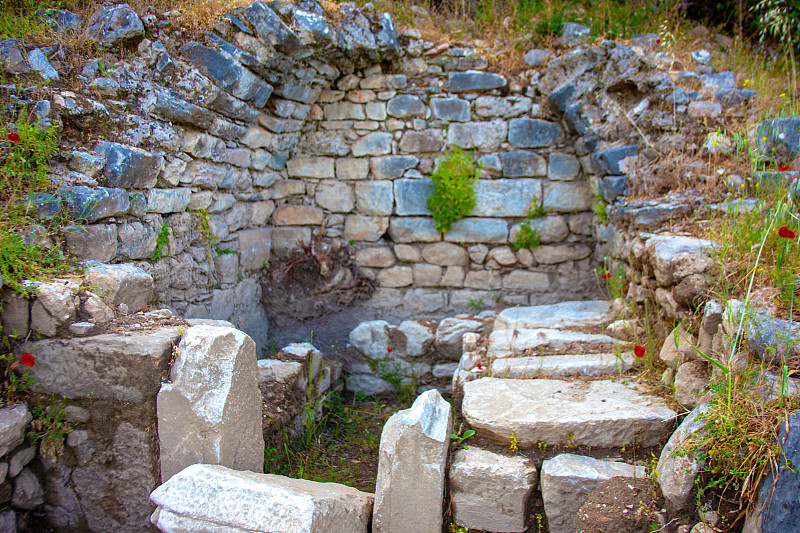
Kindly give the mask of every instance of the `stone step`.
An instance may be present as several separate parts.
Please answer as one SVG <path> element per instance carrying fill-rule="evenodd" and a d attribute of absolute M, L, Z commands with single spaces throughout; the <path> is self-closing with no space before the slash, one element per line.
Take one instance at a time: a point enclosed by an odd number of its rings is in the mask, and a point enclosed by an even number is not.
<path fill-rule="evenodd" d="M 598 300 L 596 301 L 570 301 L 547 305 L 509 308 L 501 312 L 495 320 L 493 328 L 496 331 L 507 329 L 566 328 L 597 327 L 605 325 L 613 320 L 612 306 L 609 301 Z"/>
<path fill-rule="evenodd" d="M 538 356 L 498 359 L 493 362 L 491 368 L 491 376 L 509 379 L 525 379 L 555 377 L 570 377 L 575 375 L 593 377 L 609 376 L 622 373 L 630 369 L 635 363 L 635 358 L 631 352 L 625 352 L 618 357 L 614 353 L 576 354 Z"/>
<path fill-rule="evenodd" d="M 613 353 L 618 347 L 623 349 L 630 348 L 630 343 L 618 340 L 607 335 L 586 333 L 547 328 L 525 329 L 497 329 L 490 334 L 487 355 L 493 359 L 534 355 L 578 353 L 599 353 L 606 352 Z"/>
<path fill-rule="evenodd" d="M 487 377 L 465 383 L 462 410 L 463 417 L 478 434 L 504 444 L 508 444 L 510 435 L 515 434 L 519 448 L 529 448 L 540 442 L 550 445 L 571 445 L 618 449 L 627 443 L 635 443 L 646 447 L 655 446 L 669 435 L 677 415 L 662 399 L 647 395 L 643 392 L 617 382 L 608 380 L 588 381 L 566 381 L 550 379 L 534 379 L 524 380 Z"/>

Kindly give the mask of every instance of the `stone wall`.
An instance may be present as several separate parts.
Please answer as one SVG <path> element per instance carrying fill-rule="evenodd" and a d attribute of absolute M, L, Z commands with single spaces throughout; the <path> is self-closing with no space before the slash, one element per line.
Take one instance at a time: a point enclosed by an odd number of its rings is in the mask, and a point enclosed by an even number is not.
<path fill-rule="evenodd" d="M 260 279 L 270 267 L 317 236 L 340 240 L 376 290 L 366 307 L 399 317 L 464 310 L 472 301 L 530 304 L 585 297 L 593 291 L 592 183 L 599 175 L 625 173 L 619 162 L 638 156 L 638 142 L 620 118 L 612 89 L 633 87 L 661 98 L 675 86 L 633 49 L 606 42 L 600 47 L 581 47 L 549 61 L 546 50 L 527 59 L 533 68 L 510 78 L 485 71 L 489 62 L 473 48 L 426 43 L 414 29 L 396 33 L 390 17 L 344 4 L 335 25 L 317 4 L 288 5 L 255 3 L 223 20 L 202 42 L 187 42 L 153 14 L 145 18 L 141 30 L 126 34 L 139 53 L 110 65 L 89 61 L 78 78 L 84 89 L 54 90 L 42 106 L 42 121 L 59 123 L 74 146 L 53 172 L 61 186 L 54 197 L 39 198 L 44 218 L 54 216 L 53 204 L 86 222 L 66 232 L 68 249 L 81 259 L 132 263 L 155 278 L 154 304 L 171 308 L 181 316 L 230 320 L 264 346 L 268 336 Z M 452 146 L 470 150 L 483 166 L 483 177 L 476 183 L 477 207 L 444 235 L 437 232 L 425 204 L 437 155 Z M 534 251 L 512 247 L 528 208 L 543 208 L 547 215 L 531 222 L 543 241 Z M 76 142 L 73 134 L 103 122 L 106 138 Z M 158 237 L 168 225 L 170 234 L 154 260 Z"/>

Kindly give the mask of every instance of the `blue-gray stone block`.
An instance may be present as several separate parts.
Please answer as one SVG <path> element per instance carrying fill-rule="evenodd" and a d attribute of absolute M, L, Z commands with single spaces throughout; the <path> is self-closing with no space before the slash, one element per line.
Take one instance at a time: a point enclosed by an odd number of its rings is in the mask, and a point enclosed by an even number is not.
<path fill-rule="evenodd" d="M 79 31 L 82 21 L 81 17 L 67 10 L 48 8 L 50 9 L 40 9 L 35 12 L 35 18 L 38 23 L 48 26 L 58 32 Z"/>
<path fill-rule="evenodd" d="M 578 156 L 588 155 L 596 150 L 599 143 L 599 136 L 593 132 L 587 134 L 576 140 L 575 147 Z"/>
<path fill-rule="evenodd" d="M 432 218 L 406 217 L 391 219 L 388 232 L 394 242 L 399 243 L 407 243 L 436 242 L 441 240 L 441 235 L 436 229 L 435 222 Z"/>
<path fill-rule="evenodd" d="M 708 74 L 704 74 L 700 76 L 700 82 L 704 90 L 713 93 L 722 89 L 736 89 L 736 80 L 734 72 L 722 72 L 724 73 Z"/>
<path fill-rule="evenodd" d="M 510 144 L 516 147 L 524 148 L 545 147 L 561 143 L 564 139 L 564 134 L 563 130 L 559 124 L 537 119 L 519 118 L 509 120 L 508 136 L 508 140 Z"/>
<path fill-rule="evenodd" d="M 784 118 L 775 118 L 764 121 L 758 126 L 755 137 L 758 149 L 763 153 L 770 155 L 781 163 L 793 160 L 800 154 L 800 117 L 788 117 Z"/>
<path fill-rule="evenodd" d="M 638 151 L 638 146 L 634 145 L 627 145 L 618 147 L 610 148 L 597 151 L 592 156 L 598 164 L 605 174 L 614 175 L 618 175 L 623 174 L 620 164 L 622 160 L 628 157 L 637 155 Z"/>
<path fill-rule="evenodd" d="M 777 468 L 770 467 L 767 475 L 762 481 L 759 493 L 759 505 L 750 513 L 762 513 L 755 518 L 762 526 L 758 530 L 762 533 L 784 533 L 792 531 L 800 531 L 800 508 L 797 504 L 797 496 L 800 491 L 800 474 L 797 470 L 797 466 L 800 462 L 800 412 L 796 411 L 789 415 L 786 423 L 779 424 L 778 433 L 778 442 L 783 452 L 777 456 Z"/>
<path fill-rule="evenodd" d="M 573 46 L 581 43 L 589 38 L 591 34 L 590 28 L 573 22 L 564 22 L 562 28 L 563 29 L 561 39 L 562 44 L 569 46 Z"/>
<path fill-rule="evenodd" d="M 261 1 L 256 1 L 244 10 L 245 17 L 252 25 L 260 38 L 274 46 L 279 52 L 291 52 L 301 46 L 300 40 L 294 32 L 282 22 L 279 16 Z"/>
<path fill-rule="evenodd" d="M 564 113 L 573 102 L 576 91 L 576 87 L 574 83 L 569 83 L 552 92 L 548 98 L 548 103 L 551 109 Z"/>
<path fill-rule="evenodd" d="M 178 123 L 192 125 L 202 129 L 208 129 L 212 125 L 215 115 L 206 109 L 184 100 L 177 91 L 168 88 L 164 88 L 156 86 L 154 91 L 155 97 L 152 110 L 163 117 L 173 122 Z"/>
<path fill-rule="evenodd" d="M 627 180 L 626 176 L 607 176 L 599 179 L 597 183 L 599 192 L 603 199 L 608 203 L 613 203 L 617 197 L 627 195 Z"/>
<path fill-rule="evenodd" d="M 106 158 L 106 163 L 102 175 L 106 185 L 114 187 L 146 189 L 154 186 L 164 164 L 163 157 L 141 149 L 111 142 L 100 142 L 95 149 L 96 153 L 103 154 Z"/>
<path fill-rule="evenodd" d="M 388 179 L 401 177 L 409 168 L 413 168 L 419 163 L 419 159 L 414 156 L 392 156 L 374 157 L 370 159 L 370 168 L 373 175 L 373 179 Z"/>
<path fill-rule="evenodd" d="M 456 98 L 436 98 L 431 100 L 431 106 L 434 117 L 440 119 L 450 122 L 466 122 L 470 121 L 471 117 L 470 107 L 467 101 Z"/>
<path fill-rule="evenodd" d="M 475 187 L 476 195 L 476 205 L 471 214 L 475 216 L 488 217 L 522 217 L 531 206 L 540 206 L 542 197 L 542 186 L 538 180 L 532 179 L 520 178 L 516 179 L 482 179 L 478 180 Z"/>
<path fill-rule="evenodd" d="M 26 203 L 26 207 L 28 211 L 33 211 L 36 217 L 42 220 L 49 220 L 53 218 L 60 212 L 61 206 L 61 198 L 57 196 L 47 193 L 36 193 L 28 195 Z"/>
<path fill-rule="evenodd" d="M 91 222 L 104 218 L 125 214 L 130 208 L 129 194 L 122 188 L 92 188 L 84 186 L 76 186 L 72 187 L 60 187 L 56 193 L 63 199 L 63 203 L 73 219 Z"/>
<path fill-rule="evenodd" d="M 502 162 L 504 176 L 509 177 L 518 177 L 541 176 L 546 175 L 547 167 L 544 158 L 535 152 L 525 151 L 515 151 L 499 154 Z"/>
<path fill-rule="evenodd" d="M 426 109 L 425 105 L 418 97 L 411 95 L 400 95 L 393 98 L 387 103 L 386 110 L 387 114 L 393 117 L 400 118 L 406 118 L 418 116 L 424 116 Z"/>
<path fill-rule="evenodd" d="M 405 216 L 414 215 L 430 215 L 430 211 L 427 207 L 427 201 L 432 192 L 432 181 L 428 179 L 400 179 L 394 181 L 394 186 L 395 210 L 397 215 Z"/>
<path fill-rule="evenodd" d="M 488 90 L 499 88 L 506 86 L 507 82 L 503 76 L 496 74 L 477 71 L 469 71 L 465 72 L 449 73 L 449 89 L 451 93 L 471 91 Z"/>
<path fill-rule="evenodd" d="M 508 235 L 508 225 L 506 221 L 498 219 L 478 218 L 465 218 L 455 222 L 444 236 L 445 241 L 460 243 L 502 243 L 507 241 Z"/>
<path fill-rule="evenodd" d="M 561 181 L 567 181 L 572 180 L 578 177 L 581 168 L 578 159 L 573 155 L 554 152 L 549 155 L 549 161 L 547 173 L 547 177 L 552 180 Z"/>
<path fill-rule="evenodd" d="M 132 40 L 141 39 L 145 35 L 144 25 L 136 13 L 126 5 L 120 4 L 115 6 L 107 5 L 93 14 L 89 21 L 90 26 L 87 32 L 88 39 L 96 42 L 102 46 L 109 47 L 119 45 Z"/>

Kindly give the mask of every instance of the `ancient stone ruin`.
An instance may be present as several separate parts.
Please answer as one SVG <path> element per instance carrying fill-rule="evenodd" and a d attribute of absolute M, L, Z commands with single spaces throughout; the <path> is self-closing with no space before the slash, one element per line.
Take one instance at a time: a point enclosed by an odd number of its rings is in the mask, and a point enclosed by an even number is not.
<path fill-rule="evenodd" d="M 452 522 L 481 531 L 533 532 L 532 502 L 539 500 L 549 533 L 574 533 L 594 491 L 617 477 L 634 484 L 648 476 L 642 462 L 622 461 L 621 450 L 633 444 L 654 453 L 659 487 L 672 511 L 689 507 L 698 457 L 672 455 L 676 446 L 697 432 L 710 370 L 687 346 L 727 350 L 741 312 L 736 301 L 705 301 L 705 275 L 714 268 L 708 241 L 654 230 L 701 208 L 702 199 L 688 194 L 638 204 L 622 202 L 629 188 L 666 169 L 649 164 L 678 140 L 678 126 L 741 112 L 741 102 L 755 96 L 737 88 L 734 73 L 687 73 L 668 61 L 647 35 L 628 46 L 608 41 L 587 45 L 579 27 L 564 32 L 564 49 L 528 51 L 526 71 L 512 77 L 488 71 L 489 62 L 474 46 L 427 42 L 416 29 L 397 30 L 390 15 L 342 3 L 335 18 L 313 0 L 294 3 L 258 1 L 236 10 L 196 41 L 170 30 L 170 21 L 109 3 L 86 21 L 68 12 L 49 13 L 63 31 L 80 31 L 100 46 L 136 48 L 110 67 L 98 59 L 86 62 L 76 87 L 21 91 L 19 105 L 32 105 L 41 124 L 59 126 L 72 148 L 52 169 L 57 191 L 32 199 L 42 223 L 66 212 L 78 222 L 65 230 L 67 250 L 86 264 L 83 278 L 31 283 L 28 297 L 5 287 L 2 296 L 2 332 L 19 340 L 13 352 L 34 355 L 35 392 L 62 406 L 69 429 L 63 449 L 29 446 L 24 436 L 32 415 L 24 404 L 0 409 L 0 496 L 11 506 L 0 514 L 0 531 L 45 527 L 64 532 L 204 531 L 363 532 L 440 531 L 446 512 Z M 300 436 L 305 413 L 335 391 L 387 394 L 399 385 L 412 383 L 419 395 L 411 407 L 392 416 L 382 434 L 376 493 L 262 473 L 265 445 L 280 431 Z M 698 340 L 677 329 L 659 355 L 670 368 L 665 378 L 689 413 L 678 426 L 678 411 L 621 376 L 638 364 L 629 333 L 638 325 L 621 301 L 607 301 L 598 289 L 596 271 L 606 257 L 631 278 L 628 301 L 656 303 L 660 316 L 679 320 L 700 303 L 706 311 Z M 469 150 L 480 169 L 474 210 L 442 235 L 426 204 L 439 155 L 454 148 Z M 41 52 L 12 39 L 0 42 L 3 71 L 58 80 L 59 72 Z M 455 414 L 487 445 L 456 449 L 450 442 Z M 568 451 L 540 461 L 497 450 L 511 442 L 518 451 L 567 445 Z M 541 242 L 535 249 L 515 246 L 524 227 L 534 229 Z M 606 219 L 592 211 L 598 201 L 609 205 Z M 77 136 L 83 130 L 105 131 L 108 138 Z M 686 90 L 680 81 L 690 77 L 700 90 Z"/>

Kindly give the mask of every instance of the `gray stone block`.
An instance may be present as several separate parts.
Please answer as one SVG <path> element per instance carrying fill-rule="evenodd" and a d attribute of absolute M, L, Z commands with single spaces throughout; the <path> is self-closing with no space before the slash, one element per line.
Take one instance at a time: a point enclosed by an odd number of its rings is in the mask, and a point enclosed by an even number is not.
<path fill-rule="evenodd" d="M 189 204 L 192 192 L 190 188 L 177 188 L 173 189 L 151 189 L 146 192 L 147 202 L 147 211 L 164 214 L 184 211 Z"/>
<path fill-rule="evenodd" d="M 471 118 L 470 107 L 467 101 L 456 98 L 435 98 L 430 101 L 433 117 L 450 122 L 469 122 Z"/>
<path fill-rule="evenodd" d="M 508 128 L 506 121 L 500 120 L 494 120 L 490 122 L 478 122 L 454 123 L 448 128 L 447 143 L 467 149 L 477 149 L 481 151 L 496 151 L 506 139 Z"/>
<path fill-rule="evenodd" d="M 63 231 L 68 251 L 77 257 L 84 260 L 94 260 L 104 262 L 110 261 L 116 257 L 117 249 L 117 227 L 113 224 L 97 224 L 82 226 L 65 226 Z"/>
<path fill-rule="evenodd" d="M 497 219 L 475 218 L 468 218 L 456 221 L 448 232 L 444 235 L 444 239 L 449 242 L 468 243 L 500 243 L 507 242 L 508 234 L 508 224 L 503 220 Z"/>
<path fill-rule="evenodd" d="M 90 18 L 88 22 L 89 26 L 87 33 L 88 38 L 105 47 L 110 47 L 120 45 L 126 42 L 144 37 L 144 25 L 136 13 L 125 4 L 119 4 L 114 6 L 106 5 L 100 11 L 96 11 Z"/>
<path fill-rule="evenodd" d="M 479 179 L 475 185 L 476 197 L 476 205 L 471 214 L 475 216 L 486 217 L 524 217 L 527 209 L 533 205 L 537 206 L 541 205 L 542 191 L 541 183 L 534 179 L 497 179 L 493 180 Z"/>
<path fill-rule="evenodd" d="M 544 176 L 547 172 L 547 165 L 543 157 L 533 151 L 521 151 L 506 152 L 499 155 L 502 161 L 503 175 L 507 177 L 517 177 Z"/>
<path fill-rule="evenodd" d="M 559 124 L 538 119 L 518 118 L 509 121 L 508 132 L 508 142 L 516 147 L 525 148 L 544 147 L 562 143 L 564 139 L 564 134 L 563 130 Z"/>
<path fill-rule="evenodd" d="M 432 181 L 428 179 L 400 179 L 394 181 L 394 193 L 396 208 L 396 214 L 403 216 L 414 215 L 429 215 L 430 211 L 427 207 L 426 203 L 432 192 Z"/>
<path fill-rule="evenodd" d="M 388 115 L 397 118 L 409 118 L 419 116 L 424 116 L 426 109 L 424 104 L 419 97 L 411 95 L 400 95 L 391 99 L 387 104 L 386 111 Z"/>
<path fill-rule="evenodd" d="M 401 177 L 408 169 L 415 167 L 419 164 L 419 158 L 410 155 L 402 156 L 391 156 L 376 157 L 370 158 L 369 165 L 373 175 L 373 179 L 379 180 L 384 179 L 389 179 Z"/>
<path fill-rule="evenodd" d="M 615 175 L 620 175 L 625 173 L 620 166 L 621 161 L 628 157 L 636 156 L 638 152 L 638 146 L 634 145 L 628 145 L 617 147 L 599 150 L 592 155 L 599 164 L 605 174 Z"/>
<path fill-rule="evenodd" d="M 301 46 L 300 40 L 297 36 L 281 19 L 273 10 L 260 1 L 256 1 L 249 6 L 243 11 L 247 19 L 252 26 L 259 37 L 273 46 L 281 52 L 290 53 Z"/>
<path fill-rule="evenodd" d="M 366 182 L 357 182 L 355 188 L 356 205 L 359 214 L 366 215 L 388 215 L 392 214 L 394 193 L 393 192 L 393 182 L 389 181 L 370 181 Z"/>
<path fill-rule="evenodd" d="M 26 56 L 23 47 L 21 47 L 17 39 L 8 39 L 0 41 L 0 66 L 6 71 L 12 74 L 24 74 L 30 72 L 30 68 L 27 63 Z"/>
<path fill-rule="evenodd" d="M 389 225 L 389 234 L 394 242 L 401 243 L 436 242 L 441 240 L 442 236 L 436 229 L 435 222 L 432 218 L 422 218 L 410 217 L 408 218 L 393 218 Z"/>
<path fill-rule="evenodd" d="M 469 71 L 465 72 L 449 73 L 449 89 L 451 93 L 457 93 L 461 92 L 490 90 L 506 86 L 507 82 L 503 76 L 496 74 L 474 71 Z"/>
<path fill-rule="evenodd" d="M 393 138 L 391 133 L 383 132 L 375 132 L 367 135 L 354 142 L 351 146 L 353 156 L 358 157 L 367 155 L 372 156 L 379 156 L 391 153 L 392 141 Z"/>
<path fill-rule="evenodd" d="M 557 182 L 551 183 L 547 186 L 543 203 L 543 208 L 548 211 L 566 213 L 581 211 L 585 211 L 590 209 L 593 196 L 589 183 L 585 182 Z"/>
<path fill-rule="evenodd" d="M 581 168 L 578 159 L 573 155 L 554 152 L 549 155 L 549 161 L 547 173 L 547 177 L 552 180 L 561 181 L 567 181 L 575 179 L 579 176 Z"/>
<path fill-rule="evenodd" d="M 130 201 L 128 193 L 123 188 L 91 188 L 83 186 L 62 187 L 57 191 L 63 200 L 65 206 L 73 219 L 84 220 L 90 223 L 103 218 L 125 214 L 130 209 Z"/>
<path fill-rule="evenodd" d="M 147 189 L 154 186 L 165 162 L 162 156 L 156 155 L 141 149 L 112 142 L 100 142 L 96 147 L 94 151 L 105 156 L 106 162 L 102 175 L 104 182 L 108 185 L 113 187 Z"/>

